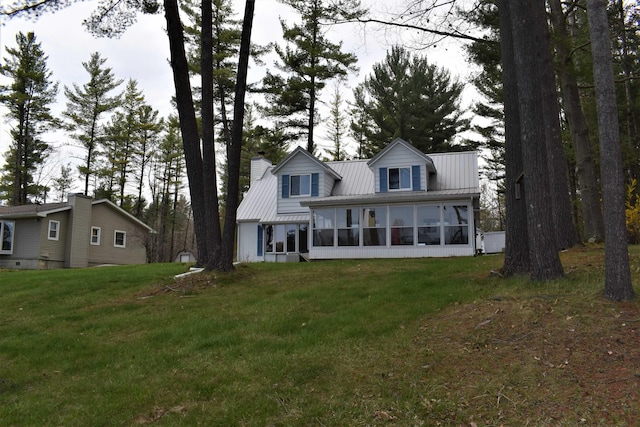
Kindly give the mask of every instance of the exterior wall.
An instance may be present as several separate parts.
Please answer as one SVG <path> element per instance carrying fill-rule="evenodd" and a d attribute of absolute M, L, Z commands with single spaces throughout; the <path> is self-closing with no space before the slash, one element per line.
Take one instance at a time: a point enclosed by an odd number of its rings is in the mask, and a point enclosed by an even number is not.
<path fill-rule="evenodd" d="M 100 227 L 101 229 L 100 245 L 88 245 L 88 262 L 90 266 L 105 264 L 142 264 L 147 262 L 146 250 L 144 244 L 147 232 L 124 216 L 116 213 L 107 203 L 92 205 L 91 226 Z M 114 246 L 114 237 L 116 229 L 117 230 L 126 232 L 126 247 L 124 248 Z M 89 240 L 90 236 L 88 232 L 85 239 Z"/>
<path fill-rule="evenodd" d="M 90 234 L 90 227 L 92 212 L 92 198 L 77 194 L 69 195 L 69 203 L 72 207 L 72 213 L 69 217 L 69 224 L 66 233 L 67 244 L 66 248 L 65 267 L 76 268 L 83 268 L 88 266 L 88 249 Z"/>
<path fill-rule="evenodd" d="M 497 232 L 484 232 L 484 253 L 497 253 L 505 251 L 505 231 L 499 231 Z"/>
<path fill-rule="evenodd" d="M 334 226 L 333 246 L 313 246 L 313 229 L 310 229 L 311 242 L 309 255 L 309 259 L 347 259 L 370 258 L 405 258 L 428 257 L 470 256 L 475 255 L 475 222 L 473 212 L 473 203 L 469 199 L 465 200 L 453 200 L 445 202 L 436 202 L 411 204 L 379 205 L 375 206 L 387 209 L 387 222 L 385 226 L 386 238 L 385 236 L 386 246 L 364 246 L 362 232 L 364 226 L 361 221 L 358 228 L 360 235 L 360 246 L 338 246 L 337 226 L 337 217 Z M 414 221 L 413 227 L 414 239 L 412 245 L 393 245 L 391 218 L 389 214 L 389 208 L 396 206 L 414 207 L 414 214 L 417 214 L 416 206 L 440 206 L 441 217 L 438 221 L 438 227 L 441 234 L 441 243 L 436 245 L 428 245 L 418 244 L 417 235 L 418 227 L 425 226 Z M 466 206 L 467 218 L 467 224 L 462 226 L 466 228 L 468 240 L 466 244 L 444 244 L 448 224 L 442 206 Z M 342 208 L 354 208 L 360 211 L 368 206 L 342 206 Z M 460 227 L 454 224 L 450 225 L 454 227 Z M 321 209 L 334 209 L 329 207 Z"/>
<path fill-rule="evenodd" d="M 53 265 L 56 263 L 63 263 L 64 265 L 67 240 L 66 238 L 69 228 L 69 210 L 48 215 L 46 218 L 42 218 L 40 230 L 40 253 L 38 254 L 38 258 L 49 262 Z M 48 236 L 49 220 L 59 221 L 60 223 L 58 240 L 49 240 Z M 16 238 L 23 238 L 16 233 Z"/>
<path fill-rule="evenodd" d="M 237 235 L 238 236 L 236 257 L 238 262 L 257 262 L 264 261 L 264 256 L 258 256 L 257 250 L 258 246 L 258 222 L 246 222 L 244 223 L 239 223 Z"/>
<path fill-rule="evenodd" d="M 9 255 L 0 255 L 0 268 L 23 269 L 33 269 L 38 268 L 38 257 L 40 253 L 40 242 L 41 228 L 43 221 L 35 218 L 28 219 L 8 220 L 14 222 L 14 231 L 13 254 Z"/>
<path fill-rule="evenodd" d="M 429 246 L 421 247 L 337 247 L 324 248 L 312 247 L 309 254 L 310 259 L 351 259 L 374 258 L 406 258 L 439 257 L 468 256 L 474 255 L 474 250 L 471 244 L 467 245 L 455 246 L 441 246 L 433 247 Z"/>
<path fill-rule="evenodd" d="M 304 155 L 298 155 L 291 159 L 282 169 L 278 170 L 277 177 L 277 214 L 300 213 L 305 213 L 309 211 L 308 207 L 304 207 L 300 206 L 300 201 L 305 200 L 310 198 L 310 196 L 306 196 L 282 198 L 282 183 L 283 175 L 301 175 L 315 173 L 319 173 L 319 197 L 329 196 L 333 187 L 334 180 L 316 163 Z"/>
<path fill-rule="evenodd" d="M 398 145 L 387 153 L 376 162 L 375 161 L 374 168 L 375 192 L 380 192 L 380 168 L 387 168 L 408 167 L 410 168 L 415 165 L 420 165 L 420 188 L 423 190 L 427 188 L 426 165 L 424 159 L 417 158 L 416 154 L 405 147 L 401 145 Z"/>

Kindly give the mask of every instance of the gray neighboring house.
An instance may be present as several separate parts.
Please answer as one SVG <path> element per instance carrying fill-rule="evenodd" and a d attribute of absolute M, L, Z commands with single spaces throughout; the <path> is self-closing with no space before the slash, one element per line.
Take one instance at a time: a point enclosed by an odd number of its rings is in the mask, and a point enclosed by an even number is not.
<path fill-rule="evenodd" d="M 0 268 L 26 269 L 80 268 L 108 264 L 142 264 L 147 262 L 146 245 L 148 235 L 154 232 L 152 228 L 108 200 L 95 200 L 80 194 L 70 194 L 67 202 L 9 207 L 0 207 Z"/>
<path fill-rule="evenodd" d="M 469 256 L 476 254 L 475 226 L 479 210 L 480 189 L 477 151 L 426 154 L 401 139 L 396 139 L 370 160 L 363 160 L 322 162 L 300 146 L 276 166 L 262 156 L 252 159 L 250 187 L 238 209 L 237 218 L 237 260 L 243 262 L 282 262 L 299 260 Z"/>

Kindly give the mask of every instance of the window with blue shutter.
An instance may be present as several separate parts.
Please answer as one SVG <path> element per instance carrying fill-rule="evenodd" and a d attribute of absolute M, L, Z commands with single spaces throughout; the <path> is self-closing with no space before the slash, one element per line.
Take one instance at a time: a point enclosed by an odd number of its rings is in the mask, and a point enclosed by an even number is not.
<path fill-rule="evenodd" d="M 387 192 L 388 190 L 388 183 L 387 168 L 381 168 L 379 169 L 380 187 L 380 192 Z"/>
<path fill-rule="evenodd" d="M 319 194 L 319 174 L 317 173 L 312 173 L 311 176 L 311 196 L 316 198 Z"/>
<path fill-rule="evenodd" d="M 420 191 L 421 189 L 421 182 L 420 169 L 421 169 L 419 165 L 416 165 L 412 166 L 412 183 L 413 191 Z"/>
<path fill-rule="evenodd" d="M 263 232 L 263 227 L 259 224 L 257 227 L 257 256 L 263 256 L 263 237 L 264 239 Z"/>
<path fill-rule="evenodd" d="M 289 175 L 282 175 L 282 198 L 288 198 L 289 196 Z"/>

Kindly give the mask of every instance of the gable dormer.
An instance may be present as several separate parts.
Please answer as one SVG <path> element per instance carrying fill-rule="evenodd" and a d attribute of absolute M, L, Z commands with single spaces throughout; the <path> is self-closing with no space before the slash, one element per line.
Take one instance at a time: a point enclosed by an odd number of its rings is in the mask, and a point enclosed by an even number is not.
<path fill-rule="evenodd" d="M 312 198 L 329 196 L 335 182 L 341 180 L 341 176 L 302 147 L 298 147 L 273 169 L 271 173 L 277 177 L 277 214 L 300 213 L 308 212 L 309 208 L 300 206 L 300 202 Z"/>
<path fill-rule="evenodd" d="M 419 191 L 426 191 L 429 185 L 429 176 L 436 173 L 434 164 L 431 158 L 400 138 L 397 138 L 388 145 L 368 162 L 368 166 L 372 169 L 375 179 L 375 193 Z"/>

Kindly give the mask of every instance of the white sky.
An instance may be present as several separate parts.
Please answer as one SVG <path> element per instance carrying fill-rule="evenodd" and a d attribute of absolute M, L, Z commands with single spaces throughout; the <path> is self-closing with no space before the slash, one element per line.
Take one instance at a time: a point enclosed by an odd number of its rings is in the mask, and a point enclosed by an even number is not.
<path fill-rule="evenodd" d="M 116 78 L 136 80 L 148 103 L 164 117 L 173 112 L 169 103 L 174 92 L 173 79 L 168 61 L 169 55 L 168 42 L 165 32 L 164 15 L 140 16 L 137 22 L 119 39 L 97 39 L 87 33 L 81 23 L 97 5 L 96 1 L 85 1 L 53 14 L 48 14 L 35 21 L 23 19 L 4 20 L 0 28 L 0 47 L 2 62 L 7 55 L 5 46 L 16 47 L 15 35 L 20 31 L 24 33 L 33 31 L 47 57 L 47 64 L 54 80 L 60 83 L 57 105 L 53 107 L 54 114 L 60 114 L 65 108 L 64 86 L 87 83 L 88 75 L 81 63 L 88 61 L 92 52 L 100 52 L 101 56 L 107 59 L 106 66 L 111 67 Z M 372 65 L 383 60 L 387 51 L 391 45 L 415 36 L 415 32 L 382 31 L 370 26 L 364 29 L 353 25 L 340 25 L 333 29 L 333 37 L 343 41 L 345 49 L 355 54 L 358 58 L 359 74 L 350 78 L 346 95 L 370 73 Z M 279 17 L 295 19 L 287 7 L 276 0 L 256 0 L 252 42 L 262 44 L 279 41 L 281 33 Z M 469 71 L 459 42 L 451 41 L 423 52 L 430 62 L 448 69 L 453 75 L 466 82 Z M 56 175 L 63 165 L 82 155 L 72 148 L 71 142 L 63 132 L 57 132 L 46 140 L 57 148 L 51 160 L 51 168 Z M 0 112 L 0 165 L 5 161 L 3 156 L 10 143 L 8 133 L 9 126 Z M 369 0 L 373 9 L 384 7 L 388 10 L 401 6 L 404 0 L 388 0 L 384 2 Z M 262 77 L 263 69 L 254 68 L 249 70 L 249 82 L 256 82 Z M 328 142 L 322 140 L 327 130 L 320 124 L 316 131 L 319 146 L 329 146 Z M 234 0 L 238 20 L 242 18 L 244 11 L 244 0 Z M 330 83 L 323 93 L 327 102 L 332 88 Z M 266 67 L 272 67 L 272 60 L 266 60 Z"/>

